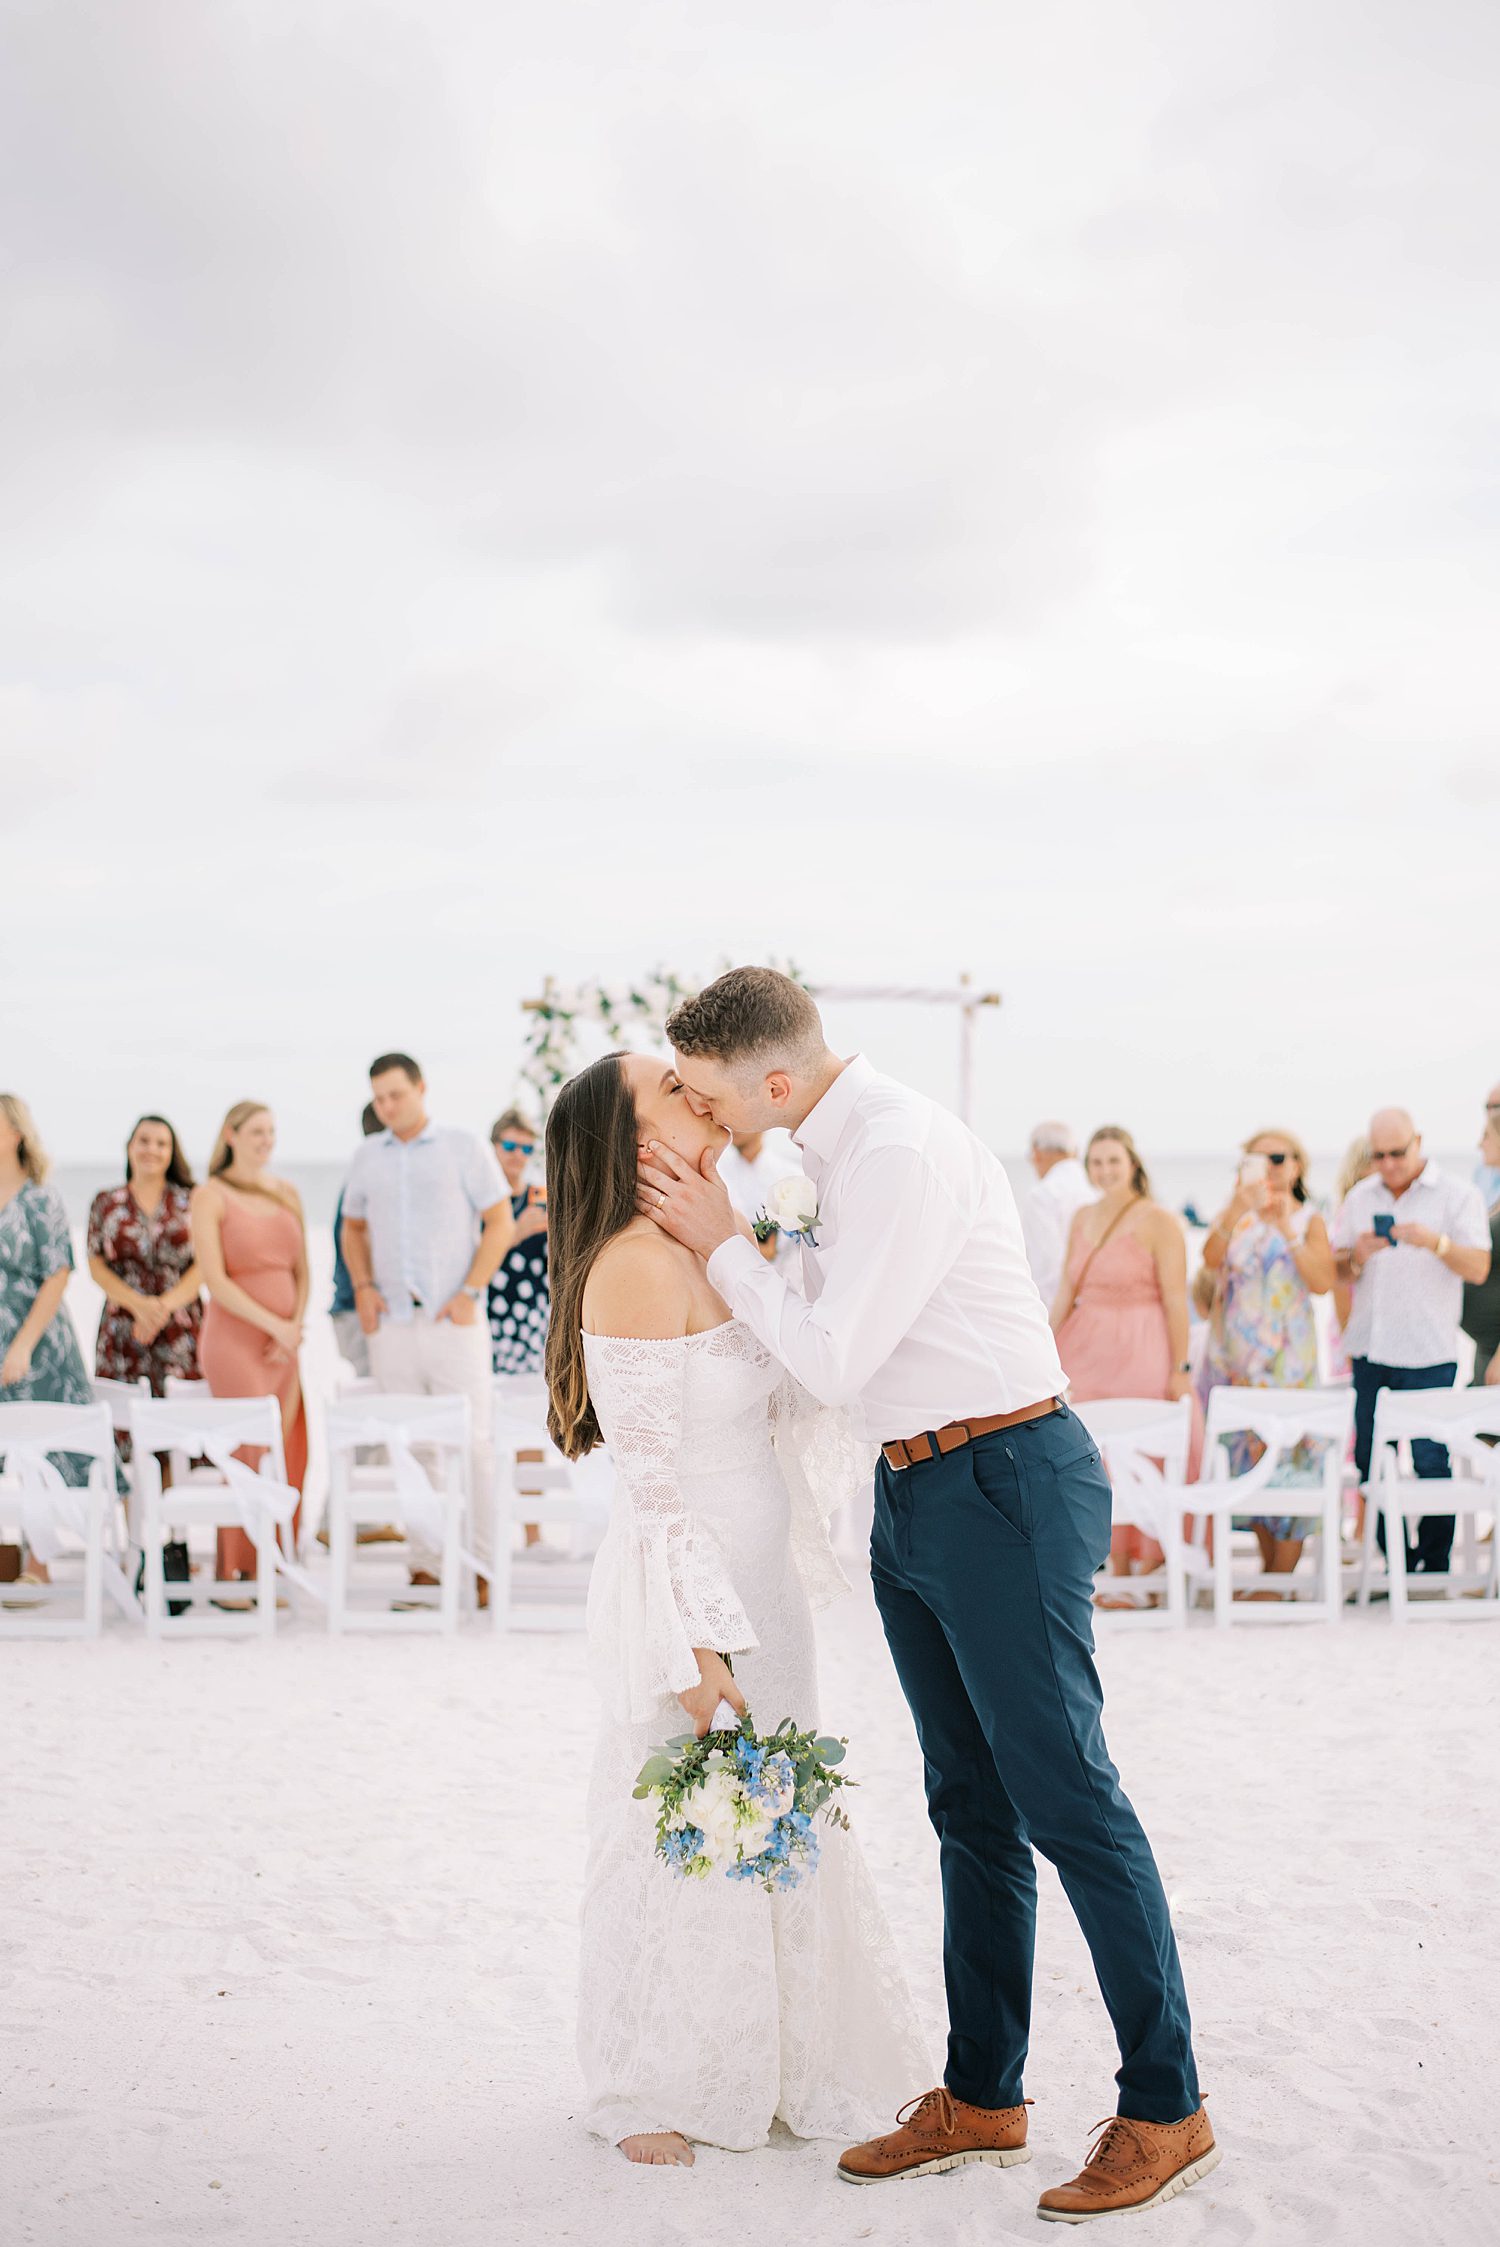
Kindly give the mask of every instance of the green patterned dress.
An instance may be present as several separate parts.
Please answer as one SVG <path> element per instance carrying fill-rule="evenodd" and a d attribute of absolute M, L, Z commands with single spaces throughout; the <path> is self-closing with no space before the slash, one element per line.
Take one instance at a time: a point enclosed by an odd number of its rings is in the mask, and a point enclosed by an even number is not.
<path fill-rule="evenodd" d="M 74 1260 L 66 1212 L 60 1197 L 51 1189 L 28 1181 L 0 1211 L 0 1358 L 8 1350 L 46 1280 L 61 1269 L 73 1270 Z M 93 1403 L 93 1391 L 70 1315 L 64 1303 L 35 1345 L 29 1374 L 20 1383 L 0 1387 L 0 1403 L 27 1401 L 78 1404 Z M 54 1462 L 69 1484 L 82 1485 L 88 1478 L 88 1461 L 79 1454 L 59 1454 Z"/>

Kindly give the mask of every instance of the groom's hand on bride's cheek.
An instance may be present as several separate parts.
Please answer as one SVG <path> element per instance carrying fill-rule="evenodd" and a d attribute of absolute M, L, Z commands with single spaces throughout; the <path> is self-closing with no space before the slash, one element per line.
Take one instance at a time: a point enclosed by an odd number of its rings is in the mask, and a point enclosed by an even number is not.
<path fill-rule="evenodd" d="M 650 1142 L 640 1160 L 638 1207 L 668 1233 L 705 1259 L 718 1247 L 736 1235 L 737 1226 L 728 1193 L 718 1178 L 714 1153 L 706 1150 L 698 1170 L 659 1142 Z"/>

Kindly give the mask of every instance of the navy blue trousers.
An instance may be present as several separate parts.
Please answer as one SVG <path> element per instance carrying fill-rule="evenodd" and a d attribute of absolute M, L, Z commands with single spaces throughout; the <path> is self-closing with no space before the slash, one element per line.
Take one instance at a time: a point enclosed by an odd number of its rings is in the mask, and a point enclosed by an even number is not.
<path fill-rule="evenodd" d="M 1350 1360 L 1355 1396 L 1355 1466 L 1362 1483 L 1368 1482 L 1372 1465 L 1374 1422 L 1379 1390 L 1414 1391 L 1450 1388 L 1456 1384 L 1457 1361 L 1417 1368 L 1388 1366 L 1356 1356 Z M 1406 1572 L 1447 1572 L 1457 1517 L 1451 1514 L 1421 1516 L 1415 1544 L 1406 1537 Z M 1418 1479 L 1446 1478 L 1451 1472 L 1447 1447 L 1426 1439 L 1416 1439 L 1411 1443 L 1412 1470 Z M 1380 1551 L 1386 1551 L 1386 1523 L 1382 1516 L 1376 1527 Z"/>
<path fill-rule="evenodd" d="M 945 1972 L 950 2025 L 946 2082 L 957 2097 L 990 2108 L 1019 2104 L 1029 2037 L 1036 1904 L 1035 1847 L 1055 1865 L 1087 1940 L 1120 2048 L 1119 2112 L 1146 2121 L 1177 2122 L 1199 2106 L 1186 1995 L 1162 1882 L 1140 1822 L 1121 1788 L 1102 1735 L 1102 1694 L 1092 1655 L 1093 1576 L 1110 1546 L 1111 1492 L 1096 1449 L 1079 1420 L 1064 1410 L 900 1470 L 878 1465 L 871 1561 L 877 1604 L 924 1755 L 929 1812 L 939 1839 L 945 1915 Z"/>

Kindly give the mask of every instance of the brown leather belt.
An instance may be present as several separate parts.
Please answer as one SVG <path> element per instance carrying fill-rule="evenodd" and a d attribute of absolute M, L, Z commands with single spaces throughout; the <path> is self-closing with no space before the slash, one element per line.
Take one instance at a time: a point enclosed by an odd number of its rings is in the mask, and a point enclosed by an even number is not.
<path fill-rule="evenodd" d="M 950 1423 L 932 1432 L 923 1432 L 910 1439 L 899 1439 L 881 1444 L 886 1463 L 898 1470 L 929 1460 L 935 1451 L 945 1455 L 977 1438 L 1050 1415 L 1063 1409 L 1063 1399 L 1053 1397 L 1008 1413 Z"/>

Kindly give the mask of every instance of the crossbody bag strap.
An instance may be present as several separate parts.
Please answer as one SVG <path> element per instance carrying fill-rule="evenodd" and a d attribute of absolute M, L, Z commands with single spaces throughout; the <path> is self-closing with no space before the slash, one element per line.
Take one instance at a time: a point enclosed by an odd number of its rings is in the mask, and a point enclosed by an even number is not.
<path fill-rule="evenodd" d="M 1116 1214 L 1087 1256 L 1072 1287 L 1067 1307 L 1058 1323 L 1059 1330 L 1070 1316 L 1076 1305 L 1084 1283 L 1094 1261 L 1124 1218 L 1136 1204 L 1132 1201 L 1123 1206 Z"/>

